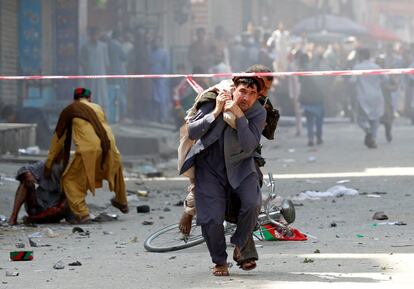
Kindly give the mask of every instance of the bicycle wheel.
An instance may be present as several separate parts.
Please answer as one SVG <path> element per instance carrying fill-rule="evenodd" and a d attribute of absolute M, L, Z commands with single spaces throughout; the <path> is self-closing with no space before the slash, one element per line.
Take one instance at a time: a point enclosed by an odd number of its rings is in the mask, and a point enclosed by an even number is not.
<path fill-rule="evenodd" d="M 166 227 L 148 236 L 144 243 L 144 246 L 147 251 L 154 252 L 167 252 L 179 250 L 195 246 L 204 242 L 204 239 L 201 232 L 201 228 L 194 223 L 193 221 L 190 235 L 185 239 L 179 229 L 179 224 L 173 224 Z"/>

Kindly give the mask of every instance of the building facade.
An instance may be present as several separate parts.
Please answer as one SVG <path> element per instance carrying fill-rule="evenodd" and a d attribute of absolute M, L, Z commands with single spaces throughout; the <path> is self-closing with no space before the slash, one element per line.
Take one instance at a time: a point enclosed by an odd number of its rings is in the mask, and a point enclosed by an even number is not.
<path fill-rule="evenodd" d="M 18 75 L 18 59 L 17 18 L 18 5 L 15 0 L 2 0 L 0 3 L 0 75 Z M 17 87 L 17 83 L 14 81 L 0 81 L 0 104 L 4 103 L 5 104 L 16 103 Z"/>

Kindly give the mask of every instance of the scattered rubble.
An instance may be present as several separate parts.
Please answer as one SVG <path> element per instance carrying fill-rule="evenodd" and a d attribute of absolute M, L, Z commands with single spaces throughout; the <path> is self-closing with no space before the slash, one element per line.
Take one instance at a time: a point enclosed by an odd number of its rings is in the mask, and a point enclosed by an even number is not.
<path fill-rule="evenodd" d="M 64 269 L 65 267 L 65 266 L 63 262 L 64 261 L 58 261 L 53 267 L 54 269 L 59 270 Z"/>
<path fill-rule="evenodd" d="M 82 266 L 81 262 L 77 261 L 71 263 L 69 263 L 68 266 Z"/>
<path fill-rule="evenodd" d="M 137 213 L 149 213 L 150 211 L 150 207 L 147 205 L 140 205 L 142 206 L 137 206 Z"/>
<path fill-rule="evenodd" d="M 388 216 L 382 211 L 378 211 L 380 212 L 375 212 L 375 213 L 372 218 L 375 220 L 388 220 Z"/>

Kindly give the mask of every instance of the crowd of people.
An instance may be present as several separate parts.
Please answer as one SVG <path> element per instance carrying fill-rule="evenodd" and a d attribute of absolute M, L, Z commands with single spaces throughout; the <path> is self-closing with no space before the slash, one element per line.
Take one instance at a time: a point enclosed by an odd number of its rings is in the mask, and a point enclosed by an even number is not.
<path fill-rule="evenodd" d="M 217 27 L 213 37 L 207 40 L 206 31 L 202 28 L 197 29 L 196 39 L 189 48 L 189 59 L 194 73 L 221 73 L 245 71 L 248 66 L 258 62 L 277 72 L 348 70 L 369 68 L 373 69 L 390 68 L 406 68 L 414 66 L 414 46 L 397 42 L 389 43 L 381 43 L 364 40 L 359 40 L 352 36 L 333 39 L 310 39 L 293 35 L 281 23 L 274 32 L 250 25 L 241 36 L 230 37 L 221 25 Z M 295 117 L 296 136 L 302 135 L 302 116 L 306 119 L 307 146 L 311 146 L 323 144 L 323 125 L 325 116 L 336 117 L 341 116 L 357 122 L 366 133 L 364 142 L 367 147 L 373 148 L 377 146 L 375 139 L 377 129 L 369 129 L 364 118 L 375 122 L 374 127 L 378 127 L 380 123 L 384 123 L 387 141 L 392 142 L 392 122 L 396 116 L 402 115 L 411 119 L 414 125 L 414 81 L 411 75 L 397 75 L 382 77 L 373 76 L 355 77 L 331 76 L 305 77 L 292 76 L 276 78 L 270 92 L 270 97 L 280 110 L 282 115 L 291 115 Z M 188 108 L 189 99 L 194 99 L 194 93 L 181 87 L 187 85 L 183 82 L 173 92 L 175 99 L 182 99 L 184 110 Z M 201 84 L 205 87 L 220 80 L 219 79 L 200 79 Z M 376 95 L 371 100 L 367 102 L 368 94 Z M 381 109 L 377 107 L 380 103 Z M 372 115 L 373 110 L 377 111 Z"/>

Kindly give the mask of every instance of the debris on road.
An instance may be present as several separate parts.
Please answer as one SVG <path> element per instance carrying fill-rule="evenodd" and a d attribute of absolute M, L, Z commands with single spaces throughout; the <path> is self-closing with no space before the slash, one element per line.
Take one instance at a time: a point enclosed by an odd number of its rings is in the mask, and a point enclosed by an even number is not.
<path fill-rule="evenodd" d="M 136 194 L 138 195 L 136 196 L 144 197 L 148 197 L 149 193 L 147 190 L 137 190 Z"/>
<path fill-rule="evenodd" d="M 50 238 L 54 238 L 58 236 L 60 234 L 55 233 L 52 229 L 48 228 L 45 228 L 43 231 L 45 232 L 46 236 Z"/>
<path fill-rule="evenodd" d="M 37 238 L 41 238 L 42 237 L 42 233 L 40 232 L 34 232 L 36 233 L 33 233 L 27 237 L 29 237 L 29 239 Z"/>
<path fill-rule="evenodd" d="M 142 206 L 137 206 L 137 213 L 149 213 L 150 211 L 150 207 L 147 205 L 140 205 Z"/>
<path fill-rule="evenodd" d="M 380 225 L 394 225 L 401 226 L 408 225 L 404 222 L 400 221 L 395 221 L 397 222 L 382 222 L 377 224 Z"/>
<path fill-rule="evenodd" d="M 118 215 L 116 214 L 112 214 L 104 212 L 102 213 L 101 213 L 96 217 L 93 220 L 93 222 L 109 222 L 114 221 L 118 219 Z"/>
<path fill-rule="evenodd" d="M 303 262 L 304 263 L 312 263 L 315 261 L 313 259 L 309 258 L 306 257 Z"/>
<path fill-rule="evenodd" d="M 29 237 L 29 239 L 28 237 L 30 247 L 49 247 L 52 245 L 48 244 L 39 244 L 39 243 L 34 241 L 33 239 Z"/>
<path fill-rule="evenodd" d="M 7 217 L 4 215 L 0 215 L 0 223 L 6 223 L 7 221 Z"/>
<path fill-rule="evenodd" d="M 16 248 L 25 248 L 25 244 L 20 242 L 19 242 L 15 244 Z"/>
<path fill-rule="evenodd" d="M 394 248 L 403 247 L 409 247 L 414 246 L 413 244 L 403 244 L 401 245 L 391 245 L 391 247 L 396 247 Z"/>
<path fill-rule="evenodd" d="M 80 227 L 75 227 L 72 229 L 72 233 L 77 233 L 81 236 L 89 236 L 90 234 L 90 232 L 86 230 L 86 231 L 84 230 Z"/>
<path fill-rule="evenodd" d="M 82 266 L 81 262 L 77 261 L 71 263 L 69 263 L 68 266 Z"/>
<path fill-rule="evenodd" d="M 10 253 L 10 260 L 13 261 L 29 261 L 33 260 L 33 251 L 13 251 L 11 252 Z"/>
<path fill-rule="evenodd" d="M 183 206 L 184 204 L 185 203 L 181 200 L 179 201 L 178 202 L 173 205 L 175 206 Z"/>
<path fill-rule="evenodd" d="M 19 276 L 19 272 L 13 271 L 15 272 L 6 271 L 6 277 L 14 277 Z"/>
<path fill-rule="evenodd" d="M 54 269 L 59 270 L 64 269 L 65 267 L 65 266 L 63 262 L 64 261 L 58 261 L 53 267 Z"/>
<path fill-rule="evenodd" d="M 375 212 L 372 218 L 375 220 L 388 220 L 388 216 L 382 211 L 378 211 L 380 212 Z"/>
<path fill-rule="evenodd" d="M 325 192 L 315 191 L 308 191 L 302 192 L 299 194 L 290 198 L 293 201 L 302 201 L 307 199 L 314 200 L 318 200 L 322 198 L 331 197 L 332 197 L 354 196 L 359 194 L 357 190 L 350 188 L 348 188 L 344 186 L 337 185 L 330 188 Z"/>
<path fill-rule="evenodd" d="M 143 220 L 142 225 L 153 225 L 154 222 L 150 221 L 144 221 Z"/>
<path fill-rule="evenodd" d="M 72 229 L 72 233 L 81 233 L 86 232 L 80 227 L 75 227 Z"/>
<path fill-rule="evenodd" d="M 372 194 L 366 194 L 367 197 L 374 198 L 381 198 L 381 196 L 380 195 Z"/>
<path fill-rule="evenodd" d="M 360 195 L 364 195 L 368 197 L 375 198 L 380 198 L 382 194 L 383 195 L 385 195 L 388 193 L 384 192 L 374 192 L 370 193 L 366 192 L 361 192 Z"/>

